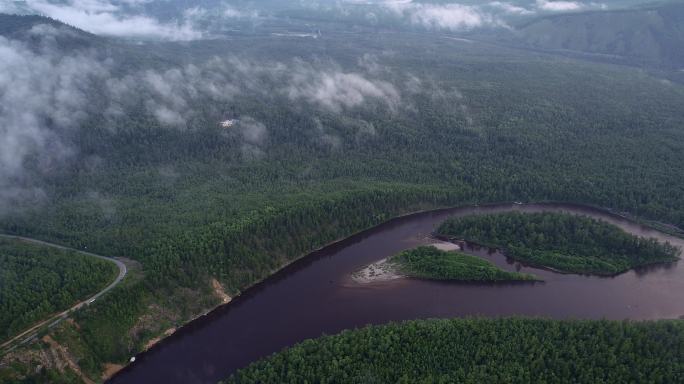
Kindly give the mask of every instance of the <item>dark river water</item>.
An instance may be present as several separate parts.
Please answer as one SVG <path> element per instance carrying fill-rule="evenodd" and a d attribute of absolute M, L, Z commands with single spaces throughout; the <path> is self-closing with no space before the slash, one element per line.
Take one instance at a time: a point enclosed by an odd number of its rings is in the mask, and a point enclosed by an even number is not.
<path fill-rule="evenodd" d="M 684 249 L 684 241 L 591 208 L 554 204 L 532 204 L 468 207 L 421 213 L 396 219 L 310 254 L 225 305 L 189 324 L 148 351 L 137 356 L 137 360 L 111 379 L 110 383 L 214 383 L 254 361 L 305 339 L 338 332 L 344 329 L 408 319 L 467 316 L 507 316 L 516 315 L 557 318 L 657 319 L 684 316 L 684 262 L 630 271 L 615 277 L 595 277 L 557 273 L 524 266 L 508 261 L 504 255 L 493 250 L 468 247 L 466 251 L 488 259 L 504 269 L 532 273 L 544 279 L 544 283 L 490 284 L 463 284 L 404 279 L 361 285 L 349 279 L 351 274 L 367 265 L 405 249 L 432 242 L 428 236 L 443 219 L 454 216 L 517 210 L 526 212 L 563 211 L 587 215 L 613 223 L 633 234 L 665 240 Z"/>

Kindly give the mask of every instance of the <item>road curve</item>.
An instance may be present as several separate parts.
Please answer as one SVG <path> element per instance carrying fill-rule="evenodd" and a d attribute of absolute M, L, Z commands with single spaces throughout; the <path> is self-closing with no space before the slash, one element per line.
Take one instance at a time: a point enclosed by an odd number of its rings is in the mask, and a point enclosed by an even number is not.
<path fill-rule="evenodd" d="M 0 238 L 18 240 L 26 242 L 50 247 L 62 250 L 73 251 L 85 255 L 105 260 L 116 264 L 120 272 L 113 282 L 97 293 L 85 300 L 77 303 L 68 309 L 57 314 L 33 326 L 0 345 L 0 350 L 3 350 L 3 354 L 12 350 L 17 346 L 26 342 L 33 338 L 34 335 L 24 339 L 17 345 L 11 345 L 40 328 L 46 325 L 51 328 L 66 318 L 68 314 L 77 310 L 86 305 L 91 303 L 112 289 L 122 281 L 127 273 L 127 267 L 120 261 L 110 257 L 103 256 L 80 250 L 35 239 L 19 236 L 0 234 Z"/>

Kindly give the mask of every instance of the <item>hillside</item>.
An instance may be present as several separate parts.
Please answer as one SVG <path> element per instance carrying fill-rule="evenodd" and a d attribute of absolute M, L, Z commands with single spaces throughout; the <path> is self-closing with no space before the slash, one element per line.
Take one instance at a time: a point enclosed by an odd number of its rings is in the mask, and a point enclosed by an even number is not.
<path fill-rule="evenodd" d="M 64 53 L 80 49 L 92 48 L 104 45 L 104 39 L 53 19 L 47 17 L 32 15 L 9 15 L 0 13 L 0 36 L 10 39 L 24 42 L 35 49 L 43 46 L 49 36 L 50 43 L 54 43 Z"/>
<path fill-rule="evenodd" d="M 511 36 L 498 36 L 504 41 L 530 48 L 560 53 L 582 55 L 591 58 L 622 63 L 660 67 L 678 70 L 684 68 L 684 3 L 673 3 L 651 8 L 641 8 L 601 12 L 602 11 L 556 15 L 535 19 L 518 27 Z"/>

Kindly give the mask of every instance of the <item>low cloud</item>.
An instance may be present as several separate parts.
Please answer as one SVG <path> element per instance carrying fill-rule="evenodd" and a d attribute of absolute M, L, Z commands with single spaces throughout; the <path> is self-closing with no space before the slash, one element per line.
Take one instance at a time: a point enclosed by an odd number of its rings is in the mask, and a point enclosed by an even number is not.
<path fill-rule="evenodd" d="M 156 118 L 160 125 L 185 128 L 189 120 L 196 116 L 197 112 L 193 105 L 200 100 L 217 103 L 230 101 L 237 94 L 238 90 L 226 69 L 225 63 L 221 60 L 212 60 L 200 65 L 188 65 L 163 71 L 148 70 L 128 75 L 122 78 L 111 78 L 106 81 L 107 87 L 106 93 L 109 97 L 109 107 L 106 113 L 113 117 L 123 115 L 126 109 L 132 107 L 143 94 L 146 111 Z"/>
<path fill-rule="evenodd" d="M 419 25 L 427 28 L 444 29 L 455 31 L 468 30 L 481 27 L 490 26 L 505 26 L 504 22 L 494 15 L 484 10 L 478 6 L 465 5 L 456 3 L 436 4 L 426 3 L 417 3 L 410 0 L 389 0 L 382 3 L 384 7 L 405 18 L 415 25 Z"/>
<path fill-rule="evenodd" d="M 398 90 L 389 82 L 371 77 L 366 73 L 345 71 L 333 63 L 311 63 L 300 60 L 294 60 L 288 63 L 278 62 L 266 64 L 234 58 L 227 61 L 237 75 L 234 80 L 241 82 L 241 86 L 253 92 L 263 92 L 263 85 L 256 80 L 266 78 L 272 84 L 282 84 L 276 92 L 294 101 L 305 101 L 311 104 L 317 105 L 335 112 L 340 112 L 344 109 L 358 107 L 367 102 L 376 101 L 393 110 L 397 107 L 401 100 Z"/>
<path fill-rule="evenodd" d="M 41 191 L 33 186 L 26 172 L 27 161 L 31 163 L 32 169 L 48 174 L 73 155 L 73 150 L 64 142 L 58 132 L 75 128 L 87 117 L 88 111 L 87 91 L 92 85 L 93 80 L 107 76 L 107 68 L 101 63 L 86 54 L 63 56 L 46 47 L 40 48 L 39 52 L 32 51 L 20 43 L 0 37 L 0 192 L 0 198 L 6 202 L 15 200 L 22 195 L 32 199 L 43 195 Z M 43 27 L 44 31 L 54 33 L 51 27 Z"/>
<path fill-rule="evenodd" d="M 509 2 L 494 1 L 486 4 L 488 6 L 492 8 L 497 9 L 509 14 L 521 15 L 525 15 L 534 14 L 534 11 L 530 10 L 526 8 L 509 3 Z"/>
<path fill-rule="evenodd" d="M 156 118 L 160 125 L 185 128 L 198 112 L 197 104 L 201 102 L 204 112 L 213 105 L 222 105 L 240 96 L 284 97 L 293 101 L 303 102 L 336 112 L 360 106 L 371 101 L 379 102 L 393 111 L 401 101 L 399 91 L 389 82 L 374 78 L 365 73 L 343 71 L 335 63 L 315 64 L 297 60 L 285 63 L 281 62 L 264 63 L 234 57 L 213 59 L 201 64 L 185 66 L 164 71 L 149 70 L 128 75 L 122 78 L 111 78 L 106 81 L 109 106 L 106 113 L 113 117 L 122 116 L 128 108 L 133 108 L 142 97 L 146 111 Z"/>
<path fill-rule="evenodd" d="M 564 0 L 536 0 L 536 6 L 538 10 L 549 12 L 569 12 L 593 9 L 598 9 L 601 10 L 609 8 L 605 3 L 595 2 L 584 2 Z"/>
<path fill-rule="evenodd" d="M 40 155 L 47 162 L 47 156 L 60 146 L 58 137 L 46 129 L 47 126 L 66 128 L 76 127 L 87 115 L 87 90 L 91 87 L 93 79 L 106 76 L 107 70 L 103 64 L 84 54 L 73 56 L 61 56 L 50 51 L 32 52 L 22 44 L 0 37 L 0 116 L 0 127 L 3 139 L 0 143 L 0 163 L 4 174 L 11 173 L 21 168 L 21 160 L 34 149 L 51 147 L 53 151 Z"/>
<path fill-rule="evenodd" d="M 200 5 L 169 2 L 169 9 L 165 14 L 176 18 L 162 21 L 147 13 L 148 3 L 162 3 L 164 0 L 28 0 L 17 2 L 0 0 L 0 12 L 13 13 L 40 13 L 96 34 L 143 39 L 156 39 L 185 41 L 210 37 L 232 28 L 259 24 L 273 15 L 276 9 L 311 9 L 344 17 L 364 17 L 373 24 L 380 23 L 389 19 L 394 23 L 398 19 L 404 23 L 425 28 L 458 32 L 481 28 L 508 28 L 507 22 L 521 16 L 553 12 L 569 12 L 587 9 L 602 9 L 607 7 L 604 3 L 574 0 L 528 0 L 524 2 L 508 0 L 494 0 L 478 2 L 464 1 L 378 0 L 308 0 L 285 5 L 262 5 L 251 2 L 229 2 L 222 1 L 206 3 Z"/>
<path fill-rule="evenodd" d="M 335 132 L 324 125 L 318 118 L 313 118 L 313 133 L 317 144 L 322 148 L 329 150 L 336 150 L 340 148 L 342 144 L 342 140 Z"/>
<path fill-rule="evenodd" d="M 237 129 L 242 139 L 241 151 L 244 157 L 248 159 L 255 159 L 263 157 L 264 153 L 263 148 L 266 143 L 268 135 L 268 130 L 264 124 L 249 116 L 246 116 L 241 118 L 237 125 Z"/>
<path fill-rule="evenodd" d="M 0 13 L 5 13 L 10 14 L 19 13 L 23 10 L 18 6 L 18 2 L 12 1 L 0 1 Z"/>
<path fill-rule="evenodd" d="M 385 67 L 379 63 L 379 59 L 377 55 L 368 53 L 363 54 L 357 61 L 358 66 L 362 68 L 370 74 L 376 75 L 389 70 Z"/>
<path fill-rule="evenodd" d="M 301 63 L 293 72 L 287 94 L 292 99 L 303 99 L 338 112 L 345 108 L 357 107 L 369 99 L 376 99 L 383 102 L 393 110 L 399 102 L 399 93 L 393 85 L 387 82 L 379 80 L 371 80 L 359 73 L 347 73 L 339 71 L 318 71 Z"/>
<path fill-rule="evenodd" d="M 73 161 L 82 160 L 88 169 L 99 169 L 106 160 L 101 158 L 81 159 L 76 147 L 68 140 L 91 117 L 103 117 L 101 127 L 108 127 L 114 135 L 121 126 L 127 126 L 127 116 L 139 116 L 140 110 L 168 129 L 184 129 L 201 127 L 223 118 L 226 106 L 238 97 L 257 97 L 263 100 L 277 99 L 290 101 L 292 105 L 315 107 L 334 113 L 339 113 L 371 103 L 395 111 L 403 100 L 395 85 L 379 77 L 391 76 L 374 56 L 361 57 L 355 70 L 346 70 L 333 62 L 292 60 L 287 62 L 265 62 L 236 58 L 214 58 L 203 63 L 186 65 L 166 70 L 140 70 L 123 73 L 114 70 L 112 60 L 99 58 L 94 52 L 73 50 L 66 52 L 54 45 L 59 34 L 73 31 L 38 24 L 31 32 L 33 38 L 30 46 L 21 42 L 0 37 L 0 205 L 7 207 L 24 196 L 24 201 L 41 199 L 46 195 L 40 188 L 42 177 L 58 172 Z M 235 128 L 244 154 L 253 157 L 261 156 L 268 142 L 269 132 L 264 124 L 252 118 L 240 116 Z M 322 139 L 332 146 L 339 140 L 327 131 Z"/>
<path fill-rule="evenodd" d="M 254 9 L 250 10 L 236 8 L 227 4 L 222 4 L 213 8 L 207 8 L 199 6 L 189 8 L 184 11 L 184 15 L 187 19 L 194 20 L 200 20 L 213 17 L 223 19 L 255 19 L 261 17 L 258 11 Z"/>
<path fill-rule="evenodd" d="M 375 6 L 399 17 L 408 23 L 426 28 L 455 31 L 466 31 L 478 28 L 498 27 L 509 28 L 507 22 L 516 17 L 552 12 L 569 12 L 590 9 L 603 9 L 608 8 L 604 3 L 568 0 L 531 0 L 524 2 L 507 1 L 503 0 L 483 1 L 478 3 L 459 1 L 436 1 L 432 2 L 415 0 L 370 0 L 366 1 L 348 0 L 340 0 L 339 4 L 345 4 L 353 6 Z M 370 19 L 377 21 L 378 17 L 375 12 L 368 12 Z"/>
<path fill-rule="evenodd" d="M 39 187 L 31 186 L 20 186 L 9 184 L 3 184 L 2 174 L 0 177 L 0 216 L 10 213 L 10 212 L 15 214 L 24 211 L 25 207 L 30 206 L 35 206 L 43 203 L 47 200 L 47 196 L 44 190 Z"/>
<path fill-rule="evenodd" d="M 548 0 L 537 0 L 537 7 L 542 10 L 547 11 L 559 12 L 566 11 L 574 11 L 579 10 L 584 7 L 581 3 L 572 1 L 566 1 L 558 0 L 554 1 Z"/>
<path fill-rule="evenodd" d="M 115 205 L 114 200 L 100 192 L 91 190 L 86 192 L 85 197 L 88 202 L 99 209 L 102 218 L 108 221 L 115 219 L 117 211 Z"/>
<path fill-rule="evenodd" d="M 130 14 L 123 11 L 120 6 L 113 3 L 108 0 L 69 0 L 57 3 L 47 0 L 27 0 L 25 4 L 28 10 L 48 16 L 92 33 L 112 36 L 138 38 L 152 38 L 168 40 L 192 40 L 202 38 L 202 33 L 198 31 L 188 22 L 183 21 L 177 22 L 162 23 L 155 19 L 141 14 Z M 128 1 L 127 4 L 132 5 L 139 4 L 139 1 Z"/>

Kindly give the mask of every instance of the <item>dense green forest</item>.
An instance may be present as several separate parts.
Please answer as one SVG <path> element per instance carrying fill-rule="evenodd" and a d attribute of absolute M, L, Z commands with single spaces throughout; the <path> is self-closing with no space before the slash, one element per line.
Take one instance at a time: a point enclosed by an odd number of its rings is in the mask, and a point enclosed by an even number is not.
<path fill-rule="evenodd" d="M 458 217 L 449 219 L 440 225 L 436 232 L 441 236 L 456 239 L 462 239 L 491 247 L 504 249 L 511 258 L 533 265 L 548 267 L 566 272 L 605 275 L 614 275 L 639 266 L 673 261 L 677 260 L 680 252 L 676 247 L 659 242 L 654 239 L 641 238 L 627 233 L 616 226 L 596 219 L 572 214 L 546 212 L 542 213 L 528 213 L 510 212 L 496 214 Z"/>
<path fill-rule="evenodd" d="M 32 244 L 21 241 L 0 238 L 0 332 L 0 341 L 7 339 L 52 314 L 66 309 L 102 289 L 116 277 L 118 269 L 113 263 L 74 252 L 61 250 L 50 247 Z"/>
<path fill-rule="evenodd" d="M 98 378 L 104 362 L 124 362 L 167 327 L 177 326 L 220 302 L 212 295 L 209 280 L 216 277 L 233 295 L 310 250 L 403 213 L 428 208 L 502 201 L 563 201 L 590 204 L 684 227 L 684 180 L 679 169 L 684 160 L 684 88 L 642 71 L 481 44 L 471 44 L 420 32 L 370 33 L 376 30 L 350 30 L 333 23 L 316 39 L 274 38 L 269 31 L 206 41 L 127 44 L 85 34 L 63 37 L 71 52 L 82 47 L 92 57 L 106 57 L 111 79 L 88 82 L 86 117 L 77 127 L 64 128 L 51 121 L 48 125 L 71 151 L 56 167 L 44 168 L 37 152 L 26 158 L 23 176 L 11 180 L 13 188 L 41 192 L 38 199 L 13 199 L 12 209 L 2 209 L 1 231 L 49 240 L 105 255 L 129 257 L 141 264 L 141 274 L 76 315 L 77 334 L 65 324 L 54 336 L 70 346 L 87 375 Z M 164 125 L 148 107 L 165 100 L 150 89 L 139 90 L 113 107 L 105 99 L 114 81 L 168 75 L 201 74 L 216 83 L 231 82 L 236 97 L 215 98 L 182 88 L 174 94 L 184 99 L 178 108 L 188 112 L 183 127 Z M 289 98 L 306 87 L 295 87 L 279 75 L 290 71 L 304 78 L 342 79 L 356 85 L 366 78 L 394 91 L 355 104 L 332 97 L 320 102 Z M 2 35 L 41 46 L 30 25 L 41 18 L 16 21 L 23 28 L 17 33 L 9 22 Z M 217 125 L 226 117 L 240 120 L 231 131 Z M 262 68 L 271 65 L 274 70 L 246 74 L 244 68 Z"/>
<path fill-rule="evenodd" d="M 414 249 L 404 251 L 388 259 L 388 261 L 396 266 L 398 272 L 407 276 L 426 279 L 479 282 L 508 281 L 535 281 L 535 277 L 531 275 L 505 271 L 497 267 L 487 260 L 455 251 L 443 251 L 431 246 L 421 246 Z"/>
<path fill-rule="evenodd" d="M 82 384 L 84 380 L 71 371 L 67 370 L 63 372 L 41 368 L 36 373 L 31 369 L 25 369 L 28 367 L 18 366 L 17 370 L 21 373 L 18 377 L 14 372 L 4 371 L 0 371 L 0 384 L 37 384 L 41 383 L 60 384 Z"/>
<path fill-rule="evenodd" d="M 683 381 L 684 363 L 681 358 L 684 353 L 684 321 L 665 321 L 645 323 L 605 321 L 558 321 L 508 318 L 488 320 L 479 319 L 423 320 L 368 327 L 306 341 L 253 364 L 228 379 L 224 383 L 496 383 L 674 383 Z"/>

